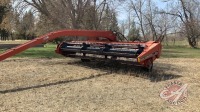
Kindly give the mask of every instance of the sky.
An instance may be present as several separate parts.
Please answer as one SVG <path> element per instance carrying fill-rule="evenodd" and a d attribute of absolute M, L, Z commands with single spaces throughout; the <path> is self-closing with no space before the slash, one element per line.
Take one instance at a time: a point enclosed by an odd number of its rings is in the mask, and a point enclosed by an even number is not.
<path fill-rule="evenodd" d="M 127 9 L 125 5 L 121 5 L 119 9 L 117 10 L 118 14 L 117 18 L 119 23 L 125 21 L 126 21 L 128 14 L 129 13 L 125 10 Z M 159 8 L 161 9 L 165 7 L 166 6 L 166 2 L 162 2 L 167 0 L 153 0 L 156 4 L 158 7 Z"/>

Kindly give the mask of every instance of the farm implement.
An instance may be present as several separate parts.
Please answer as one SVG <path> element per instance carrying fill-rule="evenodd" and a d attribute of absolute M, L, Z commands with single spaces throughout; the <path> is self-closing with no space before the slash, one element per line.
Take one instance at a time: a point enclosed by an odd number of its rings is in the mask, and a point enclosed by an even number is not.
<path fill-rule="evenodd" d="M 101 31 L 81 30 L 64 30 L 60 31 L 52 32 L 34 39 L 28 42 L 18 46 L 10 49 L 1 54 L 0 55 L 0 61 L 19 53 L 27 49 L 35 46 L 39 44 L 46 43 L 57 38 L 65 36 L 77 38 L 77 37 L 86 38 L 84 41 L 65 41 L 58 44 L 56 49 L 55 52 L 64 56 L 74 58 L 80 58 L 83 62 L 87 62 L 93 60 L 110 60 L 119 61 L 125 63 L 135 64 L 140 65 L 144 67 L 148 70 L 151 71 L 153 66 L 153 62 L 155 59 L 160 57 L 161 51 L 161 46 L 160 42 L 152 41 L 145 42 L 135 41 L 127 41 L 125 37 L 121 34 L 117 32 L 109 31 Z"/>

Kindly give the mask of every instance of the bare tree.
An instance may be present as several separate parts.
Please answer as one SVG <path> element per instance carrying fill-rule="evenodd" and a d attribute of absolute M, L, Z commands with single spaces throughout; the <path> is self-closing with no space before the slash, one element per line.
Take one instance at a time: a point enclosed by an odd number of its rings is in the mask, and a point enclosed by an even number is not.
<path fill-rule="evenodd" d="M 103 0 L 19 0 L 21 1 L 17 0 L 15 1 L 19 4 L 16 6 L 22 7 L 31 6 L 37 11 L 44 15 L 51 20 L 55 25 L 59 25 L 61 29 L 62 28 L 67 28 L 78 29 L 82 28 L 91 29 L 100 29 L 101 24 L 104 13 L 106 10 L 106 6 L 107 8 L 109 4 L 110 6 L 111 1 Z"/>
<path fill-rule="evenodd" d="M 22 0 L 21 3 L 21 4 L 24 3 L 33 7 L 38 11 L 52 20 L 54 24 L 58 24 L 61 28 L 69 28 L 68 24 L 65 24 L 69 21 L 71 21 L 72 25 L 72 28 L 77 29 L 79 29 L 81 24 L 82 20 L 81 20 L 84 15 L 85 10 L 86 8 L 89 4 L 90 0 L 59 0 L 61 1 L 55 0 Z"/>
<path fill-rule="evenodd" d="M 146 35 L 152 35 L 152 39 L 155 40 L 159 39 L 158 38 L 158 34 L 156 33 L 158 33 L 156 29 L 157 29 L 156 22 L 157 15 L 154 11 L 158 9 L 154 2 L 151 0 L 138 0 L 135 2 L 132 0 L 130 0 L 131 4 L 131 6 L 134 12 L 135 12 L 134 14 L 136 15 L 138 23 L 139 24 L 142 35 L 143 36 L 145 40 L 149 40 L 146 37 Z"/>
<path fill-rule="evenodd" d="M 140 0 L 135 3 L 131 0 L 130 3 L 131 1 L 131 6 L 134 11 L 137 18 L 138 18 L 140 29 L 142 33 L 142 35 L 146 41 L 146 39 L 145 36 L 146 38 L 144 28 L 144 24 L 143 19 L 144 21 L 143 16 L 144 18 L 143 13 L 144 2 L 146 2 L 144 0 Z"/>
<path fill-rule="evenodd" d="M 200 36 L 200 31 L 199 29 L 200 25 L 199 20 L 200 22 L 199 18 L 200 12 L 200 6 L 199 8 L 200 2 L 197 0 L 186 1 L 184 0 L 178 0 L 177 5 L 178 3 L 177 9 L 172 8 L 172 11 L 170 12 L 166 11 L 160 12 L 163 13 L 178 17 L 181 21 L 183 24 L 184 29 L 184 33 L 185 33 L 189 44 L 191 47 L 196 48 L 198 45 L 198 39 Z"/>
<path fill-rule="evenodd" d="M 125 35 L 126 25 L 125 21 L 122 21 L 120 24 L 120 32 L 124 35 Z"/>

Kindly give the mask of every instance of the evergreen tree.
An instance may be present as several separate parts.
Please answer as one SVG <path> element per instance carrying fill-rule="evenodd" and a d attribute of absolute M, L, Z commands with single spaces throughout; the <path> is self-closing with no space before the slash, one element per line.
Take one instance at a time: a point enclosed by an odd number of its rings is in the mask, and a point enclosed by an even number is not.
<path fill-rule="evenodd" d="M 115 31 L 119 31 L 118 21 L 117 20 L 116 13 L 114 11 L 112 14 L 112 18 L 110 28 L 110 30 Z"/>
<path fill-rule="evenodd" d="M 103 30 L 108 30 L 119 31 L 118 23 L 116 15 L 116 12 L 114 10 L 110 10 L 110 9 L 108 5 L 105 11 L 105 13 L 102 19 L 102 26 L 101 26 Z"/>
<path fill-rule="evenodd" d="M 140 38 L 139 30 L 136 26 L 135 22 L 133 20 L 133 24 L 132 22 L 130 30 L 128 34 L 128 39 L 132 41 L 137 40 L 141 39 Z"/>
<path fill-rule="evenodd" d="M 97 18 L 96 14 L 97 15 L 98 15 L 97 11 L 96 11 L 94 6 L 90 5 L 91 6 L 88 6 L 84 16 L 83 19 L 83 28 L 91 30 L 94 30 L 95 29 L 95 25 Z"/>
<path fill-rule="evenodd" d="M 2 22 L 4 17 L 9 10 L 9 6 L 10 0 L 1 0 L 0 3 L 0 25 Z"/>
<path fill-rule="evenodd" d="M 11 7 L 10 6 L 11 1 L 9 0 L 1 0 L 0 3 L 0 39 L 2 40 L 6 40 L 10 39 L 8 38 L 10 33 L 9 33 L 11 29 L 10 20 L 9 13 L 7 12 L 9 12 Z"/>

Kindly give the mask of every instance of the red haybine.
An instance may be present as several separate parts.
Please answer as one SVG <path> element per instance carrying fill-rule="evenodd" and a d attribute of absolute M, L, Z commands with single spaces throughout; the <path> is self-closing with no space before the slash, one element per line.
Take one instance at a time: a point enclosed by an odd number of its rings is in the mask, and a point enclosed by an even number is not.
<path fill-rule="evenodd" d="M 124 36 L 117 32 L 109 31 L 101 31 L 81 30 L 64 30 L 60 31 L 52 32 L 34 39 L 24 44 L 18 46 L 14 48 L 8 50 L 2 54 L 0 54 L 0 61 L 19 53 L 27 49 L 37 45 L 40 44 L 45 43 L 54 39 L 58 38 L 62 36 L 74 36 L 87 37 L 87 41 L 79 41 L 63 42 L 57 46 L 56 53 L 60 54 L 67 57 L 78 58 L 79 58 L 83 61 L 97 60 L 113 60 L 125 62 L 134 64 L 138 64 L 141 65 L 149 70 L 152 70 L 153 65 L 153 61 L 157 58 L 159 58 L 161 53 L 161 44 L 160 42 L 152 41 L 145 42 L 135 41 L 122 41 L 125 39 Z"/>

